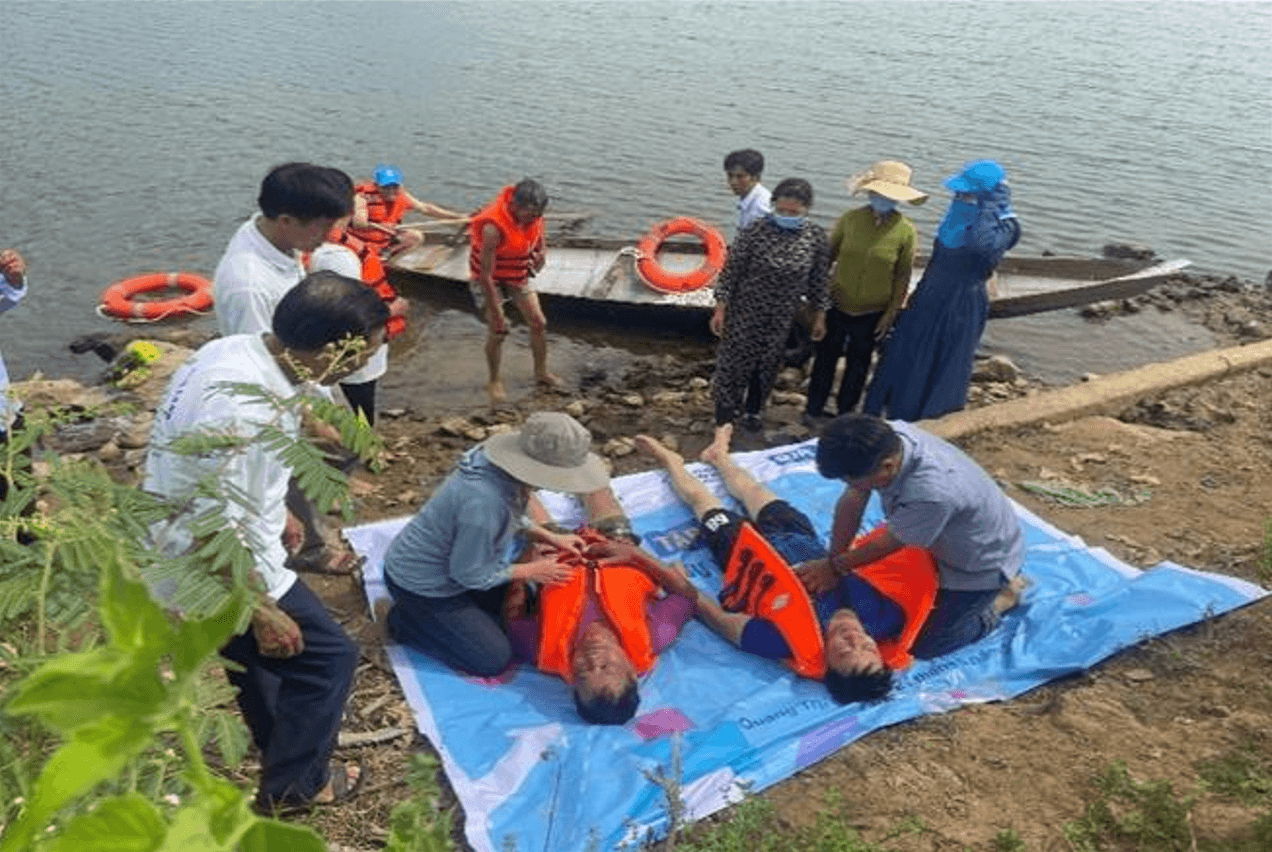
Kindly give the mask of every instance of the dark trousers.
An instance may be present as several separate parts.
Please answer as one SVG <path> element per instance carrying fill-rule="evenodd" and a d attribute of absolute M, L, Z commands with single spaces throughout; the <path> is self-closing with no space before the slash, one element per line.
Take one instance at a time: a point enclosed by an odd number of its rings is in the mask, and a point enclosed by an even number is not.
<path fill-rule="evenodd" d="M 850 413 L 860 400 L 876 345 L 874 333 L 883 312 L 874 312 L 853 316 L 831 307 L 826 316 L 826 335 L 816 343 L 815 358 L 810 377 L 806 413 L 815 416 L 822 416 L 831 390 L 838 361 L 842 354 L 846 359 L 844 372 L 837 395 L 837 414 Z"/>
<path fill-rule="evenodd" d="M 386 573 L 386 585 L 394 601 L 387 618 L 390 635 L 397 642 L 441 661 L 459 671 L 482 677 L 494 677 L 508 666 L 512 657 L 511 644 L 500 625 L 503 602 L 508 588 L 506 584 L 487 590 L 471 591 L 448 597 L 425 597 L 403 589 Z"/>
<path fill-rule="evenodd" d="M 969 591 L 959 591 L 940 589 L 937 594 L 933 610 L 911 649 L 913 656 L 920 659 L 930 659 L 947 654 L 974 642 L 991 632 L 1000 620 L 992 607 L 999 590 Z"/>
<path fill-rule="evenodd" d="M 251 630 L 235 637 L 221 650 L 222 656 L 244 667 L 242 671 L 227 670 L 228 681 L 239 690 L 237 701 L 261 755 L 261 775 L 256 804 L 263 809 L 309 802 L 328 781 L 328 764 L 335 746 L 358 657 L 357 648 L 315 595 L 299 578 L 277 604 L 301 627 L 305 650 L 293 657 L 280 659 L 262 656 Z"/>
<path fill-rule="evenodd" d="M 370 426 L 375 424 L 375 402 L 376 380 L 353 384 L 341 383 L 340 387 L 350 406 L 355 413 L 361 412 Z"/>

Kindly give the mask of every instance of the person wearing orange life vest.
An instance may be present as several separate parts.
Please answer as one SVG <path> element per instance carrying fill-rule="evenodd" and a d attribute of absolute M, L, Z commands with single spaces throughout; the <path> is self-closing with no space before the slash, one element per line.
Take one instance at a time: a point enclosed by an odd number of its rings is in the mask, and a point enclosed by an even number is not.
<path fill-rule="evenodd" d="M 492 403 L 502 402 L 506 397 L 500 375 L 502 344 L 509 331 L 503 302 L 512 300 L 528 324 L 535 379 L 538 384 L 548 387 L 558 386 L 561 380 L 547 369 L 546 321 L 537 294 L 530 286 L 530 278 L 544 267 L 546 259 L 543 217 L 549 198 L 540 184 L 532 179 L 524 179 L 514 186 L 505 187 L 495 199 L 473 216 L 470 222 L 470 289 L 479 312 L 484 315 L 489 330 L 485 349 L 489 373 L 488 392 Z"/>
<path fill-rule="evenodd" d="M 375 168 L 373 181 L 355 186 L 354 211 L 350 230 L 352 235 L 370 245 L 378 253 L 392 257 L 423 244 L 423 235 L 420 231 L 398 228 L 405 213 L 414 210 L 433 218 L 465 220 L 465 215 L 418 199 L 402 186 L 403 178 L 401 170 L 395 166 L 381 164 Z"/>
<path fill-rule="evenodd" d="M 918 548 L 910 548 L 886 564 L 862 566 L 815 600 L 809 598 L 792 566 L 811 559 L 824 558 L 826 551 L 808 518 L 732 461 L 729 452 L 732 424 L 722 424 L 700 458 L 717 469 L 728 491 L 745 507 L 748 518 L 725 509 L 722 501 L 686 469 L 683 458 L 648 436 L 637 436 L 637 448 L 658 460 L 666 470 L 673 488 L 699 519 L 704 539 L 725 571 L 724 605 L 698 591 L 695 597 L 698 617 L 724 638 L 748 653 L 784 662 L 800 676 L 823 680 L 837 703 L 880 700 L 890 692 L 894 672 L 911 664 L 910 647 L 926 620 L 937 592 L 936 562 Z"/>
<path fill-rule="evenodd" d="M 672 642 L 693 614 L 694 587 L 682 570 L 662 563 L 630 544 L 610 538 L 586 526 L 577 532 L 586 544 L 583 554 L 560 552 L 557 560 L 577 568 L 569 582 L 542 587 L 534 603 L 532 615 L 525 615 L 523 600 L 507 610 L 507 632 L 515 657 L 570 683 L 577 712 L 585 721 L 595 724 L 624 724 L 634 716 L 639 703 L 638 678 L 651 670 L 659 654 Z M 609 489 L 582 497 L 591 517 L 596 518 L 595 498 L 600 497 L 617 506 Z M 543 548 L 538 548 L 530 556 L 542 556 Z"/>

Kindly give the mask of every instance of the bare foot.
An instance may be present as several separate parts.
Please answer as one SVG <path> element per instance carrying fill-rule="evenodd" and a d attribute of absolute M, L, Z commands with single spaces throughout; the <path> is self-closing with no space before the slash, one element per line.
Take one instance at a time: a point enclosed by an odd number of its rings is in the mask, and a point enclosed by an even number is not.
<path fill-rule="evenodd" d="M 492 405 L 497 405 L 506 401 L 506 393 L 502 381 L 498 380 L 491 380 L 487 386 L 488 393 Z"/>
<path fill-rule="evenodd" d="M 702 450 L 699 457 L 702 461 L 714 466 L 718 462 L 728 458 L 733 426 L 730 422 L 716 427 L 712 443 Z"/>
<path fill-rule="evenodd" d="M 544 373 L 536 376 L 536 383 L 543 388 L 552 389 L 559 388 L 563 383 L 562 379 L 554 374 L 550 373 Z"/>
<path fill-rule="evenodd" d="M 1008 584 L 999 591 L 993 602 L 993 609 L 998 614 L 1002 614 L 1018 605 L 1025 589 L 1030 585 L 1029 579 L 1023 574 L 1019 574 L 1010 580 Z"/>
<path fill-rule="evenodd" d="M 670 464 L 679 463 L 683 464 L 683 456 L 669 449 L 651 436 L 639 434 L 634 437 L 634 442 L 638 450 L 644 454 L 653 457 L 664 467 Z"/>

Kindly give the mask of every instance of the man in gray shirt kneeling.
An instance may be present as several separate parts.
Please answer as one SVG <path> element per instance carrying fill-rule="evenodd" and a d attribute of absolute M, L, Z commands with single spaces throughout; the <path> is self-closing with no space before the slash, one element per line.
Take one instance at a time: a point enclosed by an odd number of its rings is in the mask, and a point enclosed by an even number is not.
<path fill-rule="evenodd" d="M 909 544 L 930 550 L 938 562 L 940 583 L 934 609 L 910 652 L 922 660 L 943 655 L 977 640 L 995 628 L 999 614 L 1017 603 L 1025 579 L 1019 574 L 1024 558 L 1024 535 L 1011 503 L 985 471 L 953 445 L 910 424 L 866 415 L 846 414 L 828 423 L 818 444 L 816 462 L 822 477 L 842 480 L 847 486 L 837 502 L 828 559 L 805 563 L 800 575 L 813 594 L 833 586 L 842 572 L 876 560 Z M 878 490 L 885 514 L 885 532 L 858 545 L 854 543 L 871 490 Z"/>

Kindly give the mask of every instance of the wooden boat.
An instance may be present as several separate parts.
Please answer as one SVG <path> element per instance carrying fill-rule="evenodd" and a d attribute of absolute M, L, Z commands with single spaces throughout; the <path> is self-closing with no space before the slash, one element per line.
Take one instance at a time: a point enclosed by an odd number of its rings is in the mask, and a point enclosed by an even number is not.
<path fill-rule="evenodd" d="M 714 300 L 709 286 L 690 293 L 668 294 L 651 288 L 637 275 L 635 241 L 568 238 L 550 242 L 545 266 L 533 281 L 545 309 L 554 314 L 581 314 L 593 319 L 635 326 L 703 330 Z M 1020 257 L 1007 256 L 997 270 L 996 297 L 991 300 L 990 318 L 1011 317 L 1137 295 L 1189 265 L 1185 259 L 1152 264 L 1135 261 L 1054 256 Z M 426 245 L 399 256 L 390 264 L 391 276 L 401 290 L 472 306 L 467 289 L 469 248 L 462 235 Z M 700 244 L 672 242 L 659 253 L 660 264 L 679 273 L 695 268 L 704 260 Z M 916 284 L 927 258 L 919 257 L 912 282 Z"/>

